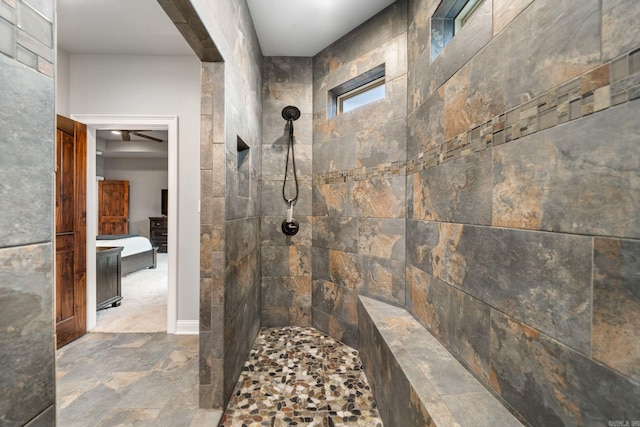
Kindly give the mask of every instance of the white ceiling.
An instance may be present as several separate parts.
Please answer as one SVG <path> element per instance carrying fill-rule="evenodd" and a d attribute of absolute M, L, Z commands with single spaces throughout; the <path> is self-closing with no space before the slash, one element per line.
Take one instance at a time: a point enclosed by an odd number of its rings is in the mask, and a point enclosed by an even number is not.
<path fill-rule="evenodd" d="M 396 0 L 247 0 L 264 56 L 300 56 L 309 57 L 313 56 L 394 2 Z"/>
<path fill-rule="evenodd" d="M 150 136 L 155 138 L 162 139 L 165 144 L 167 143 L 168 139 L 168 130 L 144 130 L 136 130 L 137 133 Z M 103 140 L 110 141 L 114 140 L 117 141 L 122 141 L 122 135 L 113 133 L 111 130 L 97 130 L 96 134 L 96 138 Z M 130 140 L 135 141 L 149 141 L 151 140 L 139 136 L 135 134 L 130 134 Z M 151 141 L 159 144 L 161 142 Z"/>
<path fill-rule="evenodd" d="M 196 55 L 178 31 L 156 0 L 57 0 L 57 20 L 58 46 L 69 53 L 88 54 L 165 55 Z"/>
<path fill-rule="evenodd" d="M 57 0 L 57 11 L 58 45 L 68 53 L 95 54 L 168 55 L 190 55 L 194 54 L 156 0 Z M 248 0 L 249 6 L 264 56 L 312 56 L 394 2 L 396 0 Z"/>
<path fill-rule="evenodd" d="M 98 147 L 98 151 L 105 157 L 128 157 L 151 158 L 168 158 L 168 131 L 164 130 L 140 130 L 139 133 L 157 138 L 163 140 L 163 142 L 157 142 L 130 133 L 130 141 L 123 141 L 121 135 L 114 134 L 109 130 L 96 130 L 96 136 Z"/>

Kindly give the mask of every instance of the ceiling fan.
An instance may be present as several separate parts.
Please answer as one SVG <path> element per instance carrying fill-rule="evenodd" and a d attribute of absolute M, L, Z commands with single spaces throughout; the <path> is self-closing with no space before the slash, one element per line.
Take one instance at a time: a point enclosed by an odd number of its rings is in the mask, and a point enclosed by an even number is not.
<path fill-rule="evenodd" d="M 135 135 L 139 137 L 145 138 L 157 142 L 163 142 L 163 140 L 152 136 L 144 134 L 140 132 L 150 132 L 147 130 L 120 130 L 111 132 L 121 135 L 123 141 L 131 141 L 131 135 Z"/>

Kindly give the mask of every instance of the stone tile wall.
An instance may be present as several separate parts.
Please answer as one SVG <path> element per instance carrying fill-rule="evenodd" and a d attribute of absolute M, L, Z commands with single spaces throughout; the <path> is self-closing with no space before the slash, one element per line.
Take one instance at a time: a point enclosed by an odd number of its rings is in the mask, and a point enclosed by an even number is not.
<path fill-rule="evenodd" d="M 225 64 L 221 63 L 202 63 L 201 106 L 201 166 L 200 257 L 200 297 L 199 340 L 200 406 L 206 408 L 223 407 L 224 361 L 224 340 L 223 333 L 225 324 L 224 311 L 226 298 L 225 289 L 225 205 L 225 176 L 224 169 L 225 155 L 224 120 L 224 86 Z"/>
<path fill-rule="evenodd" d="M 405 302 L 404 262 L 405 258 L 405 230 L 406 92 L 407 85 L 406 48 L 407 38 L 406 1 L 398 1 L 346 36 L 316 55 L 313 60 L 313 193 L 312 198 L 313 230 L 313 292 L 312 297 L 313 323 L 315 327 L 352 346 L 358 346 L 357 299 L 358 294 L 370 296 L 401 305 Z M 331 118 L 327 117 L 327 91 L 382 64 L 385 64 L 385 99 Z"/>
<path fill-rule="evenodd" d="M 312 91 L 313 83 L 311 58 L 275 57 L 265 57 L 263 65 L 263 85 L 262 148 L 261 244 L 262 248 L 261 267 L 262 274 L 261 305 L 261 318 L 263 327 L 284 326 L 311 326 L 311 297 L 312 283 L 311 266 L 312 238 L 311 204 L 312 196 Z M 298 178 L 299 192 L 293 215 L 300 225 L 300 231 L 294 236 L 285 236 L 281 230 L 281 223 L 286 217 L 287 203 L 283 200 L 282 188 L 287 158 L 287 146 L 289 138 L 289 128 L 281 113 L 283 108 L 289 105 L 296 106 L 301 110 L 301 117 L 294 122 L 294 138 L 295 161 Z M 289 199 L 296 193 L 290 160 L 286 191 Z"/>
<path fill-rule="evenodd" d="M 55 421 L 55 338 L 53 304 L 54 283 L 53 266 L 53 164 L 55 140 L 54 87 L 53 73 L 54 65 L 53 35 L 54 29 L 54 2 L 46 0 L 38 1 L 0 0 L 0 205 L 2 209 L 0 220 L 0 340 L 0 358 L 2 362 L 0 373 L 0 425 L 53 425 Z"/>
<path fill-rule="evenodd" d="M 636 17 L 640 15 L 640 5 L 632 0 L 575 2 L 542 0 L 484 2 L 478 12 L 433 61 L 430 55 L 429 18 L 439 2 L 434 0 L 410 0 L 408 41 L 407 214 L 407 308 L 488 387 L 533 425 L 607 425 L 608 421 L 640 421 L 640 351 L 635 344 L 640 337 L 638 285 L 640 181 L 639 71 L 640 31 Z"/>
<path fill-rule="evenodd" d="M 54 45 L 54 2 L 47 0 L 0 0 L 0 52 L 22 64 L 53 79 L 55 54 Z"/>
<path fill-rule="evenodd" d="M 484 1 L 474 16 L 435 58 L 431 58 L 430 19 L 438 0 L 400 0 L 313 58 L 261 58 L 244 2 L 217 3 L 196 2 L 214 24 L 209 28 L 227 61 L 222 67 L 205 65 L 203 89 L 202 224 L 201 405 L 224 405 L 262 320 L 267 325 L 312 325 L 353 346 L 358 346 L 357 296 L 361 294 L 406 307 L 490 389 L 533 425 L 589 425 L 618 420 L 639 420 L 638 337 L 638 222 L 639 176 L 638 79 L 639 64 L 638 4 L 632 0 L 587 0 L 577 5 L 569 0 Z M 278 231 L 287 207 L 280 203 L 286 126 L 279 112 L 288 104 L 299 106 L 303 114 L 295 124 L 301 191 L 295 215 L 302 225 L 299 235 L 287 239 Z M 383 63 L 386 68 L 386 98 L 343 115 L 327 118 L 327 91 Z M 249 191 L 238 187 L 237 139 L 250 146 Z"/>
<path fill-rule="evenodd" d="M 225 63 L 203 63 L 201 119 L 201 226 L 200 389 L 200 406 L 204 408 L 221 408 L 228 401 L 260 326 L 260 182 L 261 178 L 262 56 L 246 2 L 227 0 L 219 2 L 191 2 L 207 29 Z M 237 156 L 247 145 L 249 150 Z"/>

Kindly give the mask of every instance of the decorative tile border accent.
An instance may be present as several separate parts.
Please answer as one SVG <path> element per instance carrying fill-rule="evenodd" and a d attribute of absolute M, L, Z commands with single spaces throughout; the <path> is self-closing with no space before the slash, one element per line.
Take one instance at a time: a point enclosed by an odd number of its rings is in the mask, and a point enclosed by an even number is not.
<path fill-rule="evenodd" d="M 406 176 L 406 163 L 398 161 L 396 162 L 386 163 L 375 166 L 363 167 L 337 171 L 333 171 L 322 174 L 316 174 L 313 178 L 313 183 L 317 185 L 328 184 L 332 184 L 353 181 L 360 181 L 389 176 Z"/>
<path fill-rule="evenodd" d="M 22 1 L 10 0 L 0 0 L 0 54 L 4 54 L 37 71 L 52 78 L 55 72 L 54 61 L 55 56 L 54 47 L 54 26 L 51 20 L 32 6 Z"/>
<path fill-rule="evenodd" d="M 382 177 L 414 173 L 458 159 L 494 146 L 498 146 L 532 134 L 606 109 L 613 106 L 640 99 L 640 47 L 601 65 L 590 71 L 536 97 L 527 100 L 518 106 L 492 119 L 450 139 L 444 143 L 410 158 L 405 162 L 386 163 L 377 166 L 356 168 L 314 175 L 313 183 L 317 185 L 366 180 Z"/>

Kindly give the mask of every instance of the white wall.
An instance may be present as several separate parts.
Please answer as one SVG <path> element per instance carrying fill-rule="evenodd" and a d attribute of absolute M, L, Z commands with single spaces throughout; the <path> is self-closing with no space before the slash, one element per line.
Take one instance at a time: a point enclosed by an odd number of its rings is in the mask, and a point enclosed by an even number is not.
<path fill-rule="evenodd" d="M 199 216 L 198 208 L 200 181 L 199 177 L 200 163 L 199 159 L 200 143 L 200 62 L 196 56 L 182 57 L 110 55 L 83 55 L 71 54 L 70 59 L 69 111 L 71 115 L 178 115 L 178 246 L 177 311 L 178 321 L 198 321 L 199 315 Z"/>
<path fill-rule="evenodd" d="M 56 93 L 56 113 L 69 118 L 69 99 L 70 55 L 65 50 L 57 49 L 56 54 L 56 73 L 55 77 Z"/>
<path fill-rule="evenodd" d="M 129 206 L 129 233 L 150 237 L 150 231 L 149 217 L 161 216 L 161 189 L 168 189 L 168 170 L 167 159 L 143 158 L 112 158 L 104 158 L 104 176 L 106 180 L 128 180 L 130 188 L 129 197 L 130 201 Z"/>

